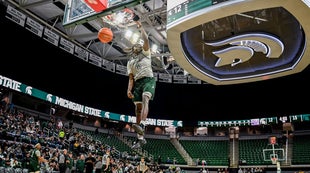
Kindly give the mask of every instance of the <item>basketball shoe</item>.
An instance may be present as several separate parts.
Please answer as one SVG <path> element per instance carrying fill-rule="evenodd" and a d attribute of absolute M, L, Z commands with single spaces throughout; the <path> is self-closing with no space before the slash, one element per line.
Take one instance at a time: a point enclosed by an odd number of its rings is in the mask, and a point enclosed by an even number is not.
<path fill-rule="evenodd" d="M 144 139 L 137 139 L 137 141 L 133 144 L 131 148 L 133 149 L 137 149 L 140 148 L 148 142 L 143 138 Z"/>
<path fill-rule="evenodd" d="M 141 122 L 138 126 L 138 124 L 133 124 L 133 126 L 132 126 L 136 133 L 140 135 L 144 135 L 145 125 L 144 126 Z"/>

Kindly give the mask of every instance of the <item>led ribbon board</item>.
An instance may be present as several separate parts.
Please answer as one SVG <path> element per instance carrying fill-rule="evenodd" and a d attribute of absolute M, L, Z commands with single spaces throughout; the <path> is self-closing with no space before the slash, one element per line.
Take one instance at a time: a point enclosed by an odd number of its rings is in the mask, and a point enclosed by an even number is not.
<path fill-rule="evenodd" d="M 171 53 L 179 65 L 195 77 L 211 84 L 218 85 L 245 83 L 258 81 L 280 77 L 300 72 L 306 68 L 309 64 L 310 49 L 308 47 L 310 28 L 310 12 L 309 5 L 304 1 L 298 0 L 294 1 L 290 0 L 230 0 L 226 1 L 206 0 L 178 0 L 177 2 L 173 1 L 168 1 L 167 7 L 167 40 Z"/>

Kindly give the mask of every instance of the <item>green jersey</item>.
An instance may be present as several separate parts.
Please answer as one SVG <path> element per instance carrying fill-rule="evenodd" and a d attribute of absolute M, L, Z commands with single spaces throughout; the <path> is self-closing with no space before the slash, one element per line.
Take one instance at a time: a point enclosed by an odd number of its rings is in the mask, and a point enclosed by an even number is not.
<path fill-rule="evenodd" d="M 30 161 L 30 165 L 29 170 L 30 168 L 29 172 L 35 172 L 40 171 L 40 168 L 39 157 L 41 157 L 41 152 L 39 150 L 35 149 L 32 152 L 30 158 L 31 156 Z"/>

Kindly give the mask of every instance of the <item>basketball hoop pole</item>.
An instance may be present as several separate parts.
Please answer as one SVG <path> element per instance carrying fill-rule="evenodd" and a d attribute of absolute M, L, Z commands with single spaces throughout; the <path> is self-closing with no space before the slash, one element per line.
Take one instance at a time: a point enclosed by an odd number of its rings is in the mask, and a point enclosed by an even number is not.
<path fill-rule="evenodd" d="M 275 144 L 274 143 L 270 145 L 272 145 L 273 156 L 275 157 L 276 156 L 275 153 L 275 147 L 274 146 Z"/>
<path fill-rule="evenodd" d="M 281 173 L 281 166 L 279 161 L 278 163 L 278 159 L 275 159 L 277 171 L 277 173 Z"/>
<path fill-rule="evenodd" d="M 277 157 L 276 157 L 274 144 L 272 142 L 271 146 L 272 144 L 272 153 L 273 151 L 271 159 L 272 163 L 273 164 L 277 164 Z"/>
<path fill-rule="evenodd" d="M 270 145 L 272 145 L 273 156 L 272 154 L 273 157 L 271 158 L 272 164 L 275 164 L 276 165 L 277 173 L 281 173 L 281 169 L 280 164 L 278 161 L 278 157 L 275 152 L 275 150 L 274 143 Z"/>

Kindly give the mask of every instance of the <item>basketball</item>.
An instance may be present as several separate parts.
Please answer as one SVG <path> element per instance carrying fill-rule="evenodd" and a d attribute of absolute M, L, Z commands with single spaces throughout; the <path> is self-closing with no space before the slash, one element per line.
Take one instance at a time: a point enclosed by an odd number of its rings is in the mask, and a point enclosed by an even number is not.
<path fill-rule="evenodd" d="M 101 28 L 98 33 L 98 37 L 101 42 L 103 43 L 107 43 L 112 41 L 113 39 L 113 33 L 111 29 L 104 27 L 105 28 Z"/>

